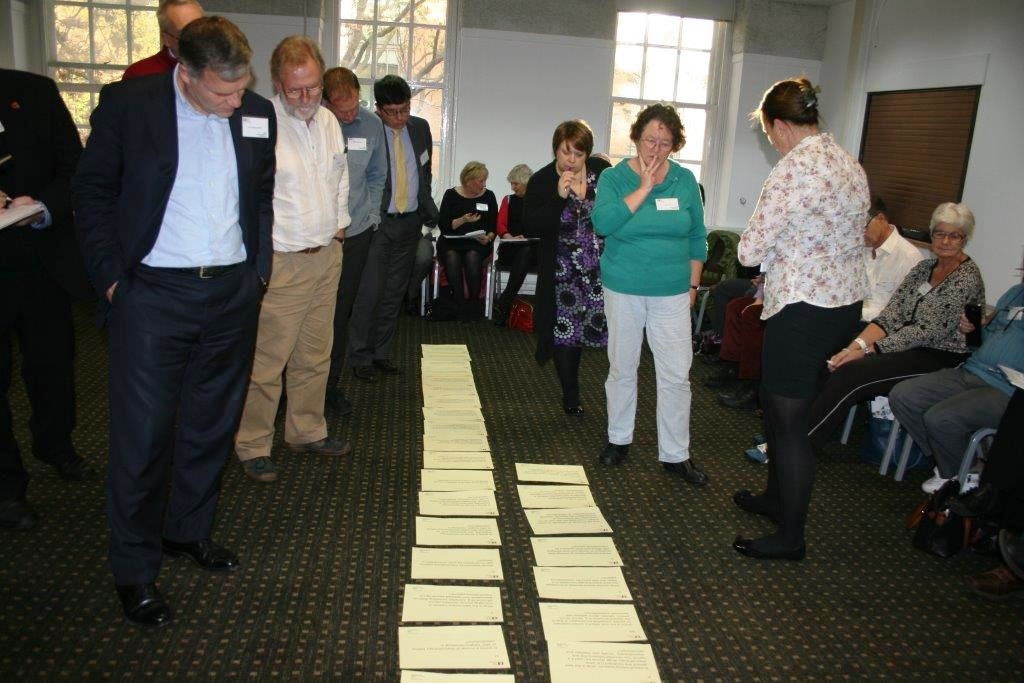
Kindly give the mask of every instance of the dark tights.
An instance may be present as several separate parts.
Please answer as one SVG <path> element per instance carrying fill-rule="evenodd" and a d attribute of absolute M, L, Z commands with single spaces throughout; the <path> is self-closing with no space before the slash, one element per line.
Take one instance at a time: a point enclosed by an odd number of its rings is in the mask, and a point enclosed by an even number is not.
<path fill-rule="evenodd" d="M 458 305 L 460 318 L 478 317 L 479 309 L 479 297 L 481 282 L 483 257 L 480 251 L 473 249 L 462 251 L 447 249 L 444 254 L 444 267 L 449 286 Z"/>
<path fill-rule="evenodd" d="M 804 543 L 804 531 L 814 478 L 815 460 L 807 430 L 808 413 L 814 397 L 797 399 L 770 393 L 762 387 L 761 404 L 764 411 L 765 433 L 768 446 L 769 469 L 767 485 L 763 493 L 750 499 L 745 507 L 749 510 L 767 516 L 779 524 L 778 532 L 751 542 L 758 551 L 765 552 L 792 550 Z"/>
<path fill-rule="evenodd" d="M 556 372 L 561 386 L 563 397 L 563 407 L 570 408 L 580 406 L 578 375 L 582 352 L 581 347 L 565 347 L 555 345 L 553 349 L 553 359 Z"/>

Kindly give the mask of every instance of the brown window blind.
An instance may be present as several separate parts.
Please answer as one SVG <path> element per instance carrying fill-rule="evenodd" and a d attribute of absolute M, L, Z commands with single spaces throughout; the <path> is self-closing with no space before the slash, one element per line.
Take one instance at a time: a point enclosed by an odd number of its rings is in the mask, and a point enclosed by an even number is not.
<path fill-rule="evenodd" d="M 936 206 L 945 201 L 961 201 L 981 86 L 869 93 L 860 156 L 873 193 L 885 202 L 891 222 L 902 228 L 927 229 L 931 214 Z"/>

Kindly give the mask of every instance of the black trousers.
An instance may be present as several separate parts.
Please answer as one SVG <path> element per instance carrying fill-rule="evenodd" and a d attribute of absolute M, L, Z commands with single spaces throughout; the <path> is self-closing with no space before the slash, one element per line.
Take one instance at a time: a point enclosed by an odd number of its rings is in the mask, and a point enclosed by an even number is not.
<path fill-rule="evenodd" d="M 1014 393 L 1000 422 L 981 477 L 982 483 L 990 483 L 1003 494 L 1004 501 L 1002 526 L 1018 533 L 1024 530 L 1024 390 L 1017 388 Z"/>
<path fill-rule="evenodd" d="M 13 372 L 13 346 L 16 339 L 22 355 L 21 372 L 31 408 L 29 424 L 32 437 L 32 453 L 38 459 L 55 466 L 78 459 L 70 439 L 75 422 L 74 370 L 73 366 L 74 344 L 73 326 L 69 295 L 41 269 L 0 274 L 0 500 L 24 497 L 29 480 L 13 430 L 13 417 L 8 398 Z"/>
<path fill-rule="evenodd" d="M 329 387 L 341 374 L 344 364 L 348 341 L 348 330 L 367 262 L 374 230 L 371 228 L 353 237 L 347 237 L 343 243 L 342 269 L 339 283 L 334 321 L 334 336 L 329 374 Z"/>
<path fill-rule="evenodd" d="M 141 266 L 118 282 L 110 312 L 110 459 L 107 482 L 107 512 L 110 529 L 110 560 L 115 580 L 118 585 L 147 583 L 156 580 L 162 560 L 161 537 L 184 543 L 209 537 L 219 494 L 219 477 L 228 457 L 241 414 L 253 357 L 260 296 L 259 279 L 253 267 L 244 263 L 223 276 L 210 279 Z M 168 478 L 172 487 L 167 497 Z"/>
<path fill-rule="evenodd" d="M 397 328 L 398 320 L 421 233 L 421 218 L 416 212 L 398 216 L 383 216 L 381 224 L 372 238 L 360 288 L 350 321 L 348 349 L 348 359 L 351 366 L 369 365 L 373 360 L 387 360 L 390 356 L 390 350 Z"/>
<path fill-rule="evenodd" d="M 835 434 L 845 419 L 851 406 L 875 396 L 887 396 L 890 390 L 900 381 L 946 368 L 955 367 L 966 359 L 967 355 L 927 348 L 917 348 L 900 352 L 871 355 L 841 366 L 833 373 L 828 374 L 821 390 L 811 405 L 808 428 L 812 441 L 819 446 L 825 443 L 831 435 Z"/>
<path fill-rule="evenodd" d="M 517 295 L 531 267 L 536 268 L 537 258 L 537 249 L 535 241 L 519 244 L 513 241 L 502 242 L 504 249 L 501 253 L 500 266 L 504 267 L 507 263 L 510 271 L 507 283 L 498 301 L 498 307 L 503 311 L 507 312 L 513 300 Z"/>

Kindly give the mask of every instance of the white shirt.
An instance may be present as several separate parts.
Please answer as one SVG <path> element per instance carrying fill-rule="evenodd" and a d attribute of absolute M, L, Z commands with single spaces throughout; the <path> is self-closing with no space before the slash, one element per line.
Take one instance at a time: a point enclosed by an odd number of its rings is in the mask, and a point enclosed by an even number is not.
<path fill-rule="evenodd" d="M 342 130 L 335 116 L 321 105 L 309 123 L 288 114 L 278 94 L 272 100 L 277 114 L 278 134 L 276 145 L 276 171 L 273 204 L 274 209 L 273 246 L 277 252 L 292 252 L 313 247 L 329 245 L 337 231 L 349 225 L 348 200 L 348 167 Z"/>
<path fill-rule="evenodd" d="M 861 320 L 869 322 L 879 315 L 911 268 L 924 258 L 920 250 L 900 235 L 893 225 L 892 231 L 888 238 L 875 250 L 875 257 L 872 259 L 872 247 L 865 248 L 865 264 L 869 287 L 868 294 L 864 297 Z"/>

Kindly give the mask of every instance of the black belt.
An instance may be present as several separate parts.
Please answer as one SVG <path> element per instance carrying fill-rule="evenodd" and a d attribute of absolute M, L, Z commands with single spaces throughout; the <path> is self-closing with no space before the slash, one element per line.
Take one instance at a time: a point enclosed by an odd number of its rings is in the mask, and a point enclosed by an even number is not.
<path fill-rule="evenodd" d="M 414 215 L 418 214 L 418 211 L 410 211 L 408 212 L 385 213 L 385 216 L 392 218 L 399 218 L 407 216 Z"/>
<path fill-rule="evenodd" d="M 210 279 L 220 277 L 226 275 L 244 263 L 243 261 L 235 264 L 211 266 L 189 267 L 157 267 L 154 269 L 165 272 L 194 275 L 201 279 Z"/>

